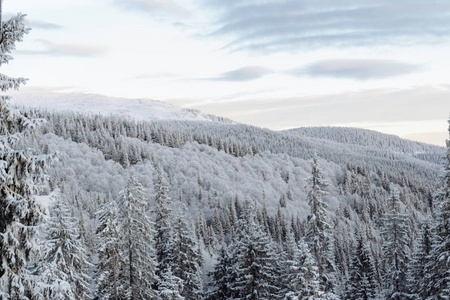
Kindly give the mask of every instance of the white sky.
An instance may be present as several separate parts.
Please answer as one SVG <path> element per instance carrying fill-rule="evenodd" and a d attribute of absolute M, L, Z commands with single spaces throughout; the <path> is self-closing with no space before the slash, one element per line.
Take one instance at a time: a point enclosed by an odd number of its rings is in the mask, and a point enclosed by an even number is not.
<path fill-rule="evenodd" d="M 348 126 L 368 128 L 444 146 L 450 110 L 450 1 L 400 0 L 340 0 L 338 5 L 332 0 L 276 0 L 270 1 L 238 0 L 3 0 L 4 18 L 18 12 L 26 13 L 32 30 L 23 43 L 19 44 L 10 65 L 2 67 L 2 74 L 31 78 L 23 91 L 44 91 L 94 93 L 117 97 L 154 99 L 227 117 L 237 121 L 278 130 L 303 126 Z"/>

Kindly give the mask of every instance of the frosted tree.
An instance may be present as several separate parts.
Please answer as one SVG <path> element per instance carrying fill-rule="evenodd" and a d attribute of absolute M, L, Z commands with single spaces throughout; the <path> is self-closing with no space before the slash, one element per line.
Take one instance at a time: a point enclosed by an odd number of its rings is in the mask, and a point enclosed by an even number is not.
<path fill-rule="evenodd" d="M 46 157 L 34 155 L 32 151 L 23 147 L 24 133 L 37 125 L 37 121 L 28 118 L 19 111 L 9 107 L 9 96 L 0 96 L 0 103 L 0 299 L 26 299 L 30 294 L 28 280 L 28 272 L 26 267 L 31 255 L 37 248 L 35 237 L 37 226 L 42 221 L 42 211 L 33 196 L 37 191 L 36 184 L 41 181 Z M 11 52 L 15 49 L 16 42 L 21 42 L 23 37 L 29 30 L 24 23 L 25 15 L 19 14 L 2 24 L 2 34 L 3 38 L 0 45 L 0 66 L 12 60 Z M 0 90 L 4 92 L 10 89 L 17 89 L 27 81 L 23 78 L 12 78 L 0 73 Z"/>
<path fill-rule="evenodd" d="M 331 233 L 331 228 L 330 221 L 328 217 L 326 209 L 327 205 L 323 200 L 323 196 L 328 193 L 324 190 L 329 184 L 324 179 L 318 162 L 318 158 L 315 156 L 312 163 L 312 175 L 308 180 L 312 187 L 307 196 L 307 199 L 311 210 L 307 220 L 306 226 L 305 241 L 308 243 L 310 251 L 317 263 L 319 269 L 320 279 L 322 286 L 325 291 L 332 291 L 336 283 L 335 276 L 335 265 L 334 258 L 333 239 Z"/>
<path fill-rule="evenodd" d="M 153 288 L 158 279 L 156 274 L 157 264 L 155 257 L 155 251 L 152 243 L 153 233 L 152 224 L 145 212 L 146 203 L 144 189 L 131 172 L 127 185 L 120 193 L 116 200 L 117 204 L 117 216 L 118 232 L 119 236 L 118 241 L 118 247 L 120 254 L 119 284 L 123 287 L 121 296 L 125 299 L 153 299 L 157 298 L 157 291 Z"/>
<path fill-rule="evenodd" d="M 326 299 L 326 293 L 321 289 L 319 269 L 316 262 L 311 252 L 310 252 L 308 244 L 302 239 L 298 244 L 298 248 L 295 252 L 291 266 L 291 273 L 290 280 L 288 284 L 288 288 L 289 290 L 285 296 L 285 299 L 292 300 L 307 300 Z"/>
<path fill-rule="evenodd" d="M 367 241 L 364 237 L 362 232 L 358 230 L 356 238 L 356 246 L 352 254 L 352 260 L 350 268 L 348 293 L 345 299 L 354 300 L 360 299 L 363 300 L 376 299 L 378 286 L 376 280 L 376 270 L 372 255 Z"/>
<path fill-rule="evenodd" d="M 261 226 L 256 223 L 254 213 L 247 202 L 242 213 L 242 217 L 239 222 L 239 229 L 233 242 L 230 254 L 232 257 L 232 271 L 231 275 L 234 280 L 229 284 L 233 295 L 233 299 L 279 299 L 280 281 L 280 267 L 278 264 L 280 257 L 275 250 L 275 247 L 269 236 L 264 232 Z"/>
<path fill-rule="evenodd" d="M 159 275 L 167 271 L 165 266 L 168 266 L 167 259 L 167 254 L 170 253 L 171 225 L 170 218 L 171 218 L 170 199 L 168 195 L 168 187 L 164 182 L 162 173 L 163 172 L 159 171 L 157 181 L 155 186 L 156 194 L 155 200 L 156 204 L 155 212 L 156 216 L 155 225 L 155 232 L 156 230 L 155 239 L 156 257 L 159 267 L 157 274 Z"/>
<path fill-rule="evenodd" d="M 212 289 L 208 294 L 207 300 L 226 300 L 232 298 L 232 290 L 230 289 L 230 285 L 234 280 L 232 277 L 231 266 L 232 260 L 226 247 L 226 245 L 223 245 L 219 252 L 218 260 L 214 267 L 213 271 L 208 274 L 211 278 L 211 281 L 209 285 Z"/>
<path fill-rule="evenodd" d="M 385 280 L 386 296 L 389 299 L 403 299 L 408 296 L 407 291 L 407 268 L 409 261 L 409 256 L 410 252 L 409 245 L 409 233 L 408 216 L 400 211 L 400 201 L 398 189 L 391 184 L 391 193 L 387 202 L 388 210 L 383 219 L 382 235 L 384 239 L 383 250 L 383 257 L 386 268 Z"/>
<path fill-rule="evenodd" d="M 428 218 L 421 223 L 418 237 L 413 254 L 412 254 L 408 270 L 408 290 L 412 296 L 413 299 L 425 299 L 429 296 L 428 287 L 428 283 L 431 282 L 431 274 L 433 265 L 433 261 L 431 259 L 431 255 L 433 244 L 433 234 L 431 230 L 431 220 Z"/>
<path fill-rule="evenodd" d="M 77 224 L 77 220 L 73 215 L 71 208 L 67 204 L 67 200 L 63 194 L 57 191 L 52 199 L 54 199 L 49 209 L 49 218 L 45 225 L 46 236 L 44 240 L 42 260 L 38 264 L 38 274 L 43 277 L 38 284 L 41 288 L 44 299 L 73 299 L 80 300 L 91 299 L 88 290 L 90 277 L 87 273 L 91 265 L 88 261 Z"/>
<path fill-rule="evenodd" d="M 187 299 L 181 295 L 183 288 L 183 280 L 173 274 L 169 266 L 165 272 L 161 274 L 161 282 L 159 285 L 159 293 L 161 300 L 182 300 Z M 187 298 L 190 299 L 192 298 Z"/>
<path fill-rule="evenodd" d="M 101 300 L 106 300 L 111 299 L 118 300 L 123 287 L 121 284 L 119 287 L 119 269 L 121 261 L 120 259 L 119 242 L 120 235 L 117 220 L 117 210 L 116 203 L 113 201 L 104 204 L 98 212 L 99 220 L 99 224 L 96 230 L 99 242 L 98 252 L 99 256 L 99 262 L 97 266 L 97 282 L 97 297 Z"/>
<path fill-rule="evenodd" d="M 449 299 L 450 291 L 450 137 L 446 142 L 447 148 L 445 168 L 441 187 L 436 194 L 435 198 L 439 205 L 436 218 L 436 223 L 433 229 L 435 236 L 433 241 L 432 258 L 433 264 L 431 272 L 432 272 L 429 285 L 430 299 Z M 450 133 L 450 119 L 449 122 L 449 135 Z"/>
<path fill-rule="evenodd" d="M 173 275 L 181 279 L 183 283 L 183 289 L 181 295 L 187 299 L 194 299 L 198 300 L 203 299 L 202 292 L 202 257 L 198 250 L 197 240 L 193 231 L 186 221 L 186 217 L 184 213 L 184 208 L 174 222 L 173 227 L 172 236 L 169 247 L 170 251 L 167 258 L 164 262 L 166 264 L 165 268 L 169 267 L 172 271 Z"/>

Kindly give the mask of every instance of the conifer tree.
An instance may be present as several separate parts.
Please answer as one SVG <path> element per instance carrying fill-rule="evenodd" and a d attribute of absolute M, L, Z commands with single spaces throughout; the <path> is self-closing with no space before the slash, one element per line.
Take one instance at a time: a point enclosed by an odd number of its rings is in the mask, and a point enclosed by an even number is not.
<path fill-rule="evenodd" d="M 436 216 L 436 223 L 433 229 L 434 233 L 433 246 L 431 257 L 433 264 L 431 267 L 431 272 L 432 272 L 429 285 L 429 294 L 431 299 L 449 299 L 450 291 L 450 136 L 446 142 L 447 148 L 446 159 L 446 163 L 444 167 L 444 173 L 441 187 L 435 195 L 435 200 L 438 204 L 438 208 Z M 449 136 L 450 134 L 450 119 L 449 122 Z"/>
<path fill-rule="evenodd" d="M 375 299 L 377 295 L 376 271 L 370 248 L 368 247 L 367 240 L 363 237 L 363 233 L 359 230 L 356 237 L 356 247 L 352 254 L 352 260 L 350 268 L 348 294 L 346 295 L 346 299 L 353 300 L 364 300 Z"/>
<path fill-rule="evenodd" d="M 311 253 L 316 261 L 319 271 L 321 284 L 323 289 L 328 292 L 331 292 L 336 284 L 335 273 L 334 251 L 333 246 L 334 243 L 332 238 L 330 221 L 326 210 L 327 204 L 324 202 L 322 197 L 328 193 L 324 189 L 329 185 L 324 179 L 318 162 L 318 158 L 315 156 L 312 163 L 312 175 L 308 180 L 312 187 L 312 188 L 308 194 L 307 199 L 311 210 L 307 220 L 306 226 L 305 241 L 308 243 Z"/>
<path fill-rule="evenodd" d="M 386 287 L 385 294 L 388 299 L 404 299 L 407 295 L 407 268 L 409 260 L 409 233 L 408 218 L 406 214 L 401 213 L 399 193 L 396 187 L 391 184 L 391 193 L 388 199 L 388 210 L 383 219 L 383 223 L 382 234 L 384 239 L 383 250 L 383 257 L 386 268 L 385 281 Z"/>
<path fill-rule="evenodd" d="M 227 249 L 226 245 L 222 245 L 222 247 L 219 252 L 218 260 L 214 267 L 214 270 L 208 274 L 212 279 L 209 285 L 212 289 L 208 294 L 207 299 L 210 300 L 226 300 L 232 298 L 232 290 L 230 289 L 230 285 L 233 281 L 231 267 L 232 260 Z"/>
<path fill-rule="evenodd" d="M 117 209 L 115 201 L 112 201 L 104 204 L 98 212 L 99 218 L 99 224 L 96 230 L 96 232 L 99 238 L 99 262 L 97 266 L 98 273 L 97 276 L 97 296 L 99 300 L 107 300 L 112 299 L 116 300 L 120 299 L 119 293 L 123 293 L 118 281 L 119 277 L 120 258 L 119 243 L 120 236 L 117 221 Z"/>
<path fill-rule="evenodd" d="M 146 205 L 143 187 L 131 172 L 126 188 L 119 193 L 119 197 L 116 199 L 117 205 L 117 219 L 119 239 L 118 240 L 118 248 L 120 252 L 119 285 L 123 287 L 121 296 L 125 299 L 156 299 L 158 294 L 154 287 L 158 279 L 156 274 L 157 266 L 154 247 L 152 243 L 153 234 L 152 223 L 146 215 L 145 210 Z"/>
<path fill-rule="evenodd" d="M 411 299 L 427 299 L 429 295 L 428 288 L 428 283 L 431 282 L 431 275 L 433 263 L 431 259 L 433 236 L 431 230 L 431 219 L 426 219 L 421 224 L 418 239 L 417 239 L 414 251 L 412 255 L 408 269 L 408 292 L 412 295 Z"/>
<path fill-rule="evenodd" d="M 35 184 L 41 180 L 46 157 L 34 155 L 30 149 L 24 149 L 22 145 L 24 133 L 37 125 L 37 121 L 30 119 L 17 110 L 9 107 L 9 96 L 0 96 L 0 103 L 0 248 L 0 299 L 26 299 L 30 295 L 29 284 L 30 277 L 26 268 L 31 256 L 37 249 L 35 238 L 37 226 L 42 221 L 42 212 L 34 197 L 37 188 Z M 7 63 L 13 58 L 10 54 L 15 48 L 16 42 L 21 42 L 23 37 L 30 30 L 25 26 L 24 19 L 25 15 L 19 14 L 2 24 L 2 33 L 3 38 L 0 45 L 0 66 Z M 23 78 L 12 78 L 0 73 L 0 90 L 4 92 L 10 89 L 17 89 L 27 81 Z"/>
<path fill-rule="evenodd" d="M 155 240 L 156 258 L 159 265 L 159 268 L 157 272 L 158 275 L 167 271 L 168 264 L 167 259 L 168 253 L 170 253 L 171 227 L 170 217 L 171 219 L 170 198 L 168 195 L 168 188 L 163 180 L 163 176 L 161 171 L 159 171 L 157 181 L 155 186 L 156 194 L 155 201 L 156 205 L 155 212 L 156 216 L 155 225 Z"/>
<path fill-rule="evenodd" d="M 269 236 L 263 231 L 262 227 L 255 222 L 255 214 L 250 206 L 247 202 L 243 209 L 241 217 L 238 224 L 239 228 L 233 241 L 230 252 L 232 257 L 232 271 L 231 275 L 233 279 L 230 285 L 234 299 L 257 299 L 261 300 L 266 299 L 278 299 L 280 296 L 280 267 L 278 264 L 280 257 L 275 250 L 275 247 Z"/>
<path fill-rule="evenodd" d="M 173 229 L 169 247 L 169 252 L 167 258 L 163 263 L 166 264 L 165 268 L 170 268 L 174 276 L 182 280 L 183 286 L 181 294 L 186 299 L 198 300 L 203 299 L 202 290 L 202 257 L 198 250 L 197 242 L 192 229 L 187 223 L 183 208 L 181 213 L 176 219 L 173 225 Z"/>
<path fill-rule="evenodd" d="M 161 274 L 161 282 L 159 285 L 159 295 L 162 300 L 185 300 L 186 298 L 181 295 L 184 287 L 183 282 L 180 278 L 172 274 L 170 266 L 165 272 Z"/>
<path fill-rule="evenodd" d="M 43 251 L 44 255 L 38 265 L 38 274 L 42 276 L 39 283 L 44 299 L 70 299 L 83 300 L 90 299 L 89 290 L 88 291 L 90 278 L 88 274 L 88 270 L 91 265 L 88 261 L 86 251 L 83 246 L 77 224 L 77 220 L 73 215 L 72 211 L 67 204 L 67 200 L 62 192 L 56 191 L 54 199 L 49 209 L 50 216 L 45 225 L 46 236 L 44 240 Z"/>

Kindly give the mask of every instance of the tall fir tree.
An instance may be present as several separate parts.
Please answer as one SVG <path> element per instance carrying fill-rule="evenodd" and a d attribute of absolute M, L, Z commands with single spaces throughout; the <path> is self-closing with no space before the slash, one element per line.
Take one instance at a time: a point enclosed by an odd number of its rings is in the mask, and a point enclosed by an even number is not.
<path fill-rule="evenodd" d="M 349 280 L 347 284 L 347 294 L 345 299 L 352 300 L 368 300 L 377 298 L 378 285 L 376 279 L 376 270 L 371 251 L 366 240 L 363 235 L 364 233 L 359 230 L 356 237 L 356 244 L 352 254 L 352 260 L 349 273 Z"/>
<path fill-rule="evenodd" d="M 196 238 L 194 232 L 191 227 L 186 221 L 186 216 L 182 207 L 182 211 L 174 222 L 173 226 L 172 235 L 170 241 L 168 257 L 164 262 L 166 264 L 165 268 L 169 267 L 174 276 L 175 276 L 182 280 L 183 286 L 181 294 L 186 300 L 199 300 L 203 299 L 202 277 L 202 269 L 203 259 L 199 251 Z"/>
<path fill-rule="evenodd" d="M 158 293 L 154 288 L 158 280 L 156 273 L 157 265 L 153 243 L 153 233 L 152 223 L 145 213 L 146 206 L 144 189 L 135 177 L 133 173 L 131 173 L 126 187 L 120 193 L 116 200 L 117 204 L 117 220 L 119 237 L 118 242 L 118 248 L 120 252 L 119 279 L 119 285 L 122 291 L 121 296 L 124 299 L 158 299 Z"/>
<path fill-rule="evenodd" d="M 400 197 L 397 188 L 391 185 L 391 193 L 387 201 L 388 211 L 383 218 L 383 222 L 382 235 L 384 239 L 383 250 L 383 257 L 386 270 L 385 279 L 385 294 L 387 299 L 394 299 L 398 300 L 408 298 L 407 283 L 407 270 L 410 252 L 409 245 L 410 245 L 409 234 L 408 216 L 400 211 Z"/>
<path fill-rule="evenodd" d="M 211 288 L 207 296 L 207 300 L 226 300 L 231 299 L 232 295 L 232 291 L 229 284 L 235 280 L 231 277 L 232 275 L 231 266 L 232 260 L 225 244 L 223 244 L 219 252 L 218 260 L 214 267 L 213 271 L 208 274 L 212 280 L 209 284 Z"/>
<path fill-rule="evenodd" d="M 322 197 L 328 194 L 324 189 L 329 185 L 323 177 L 319 164 L 317 156 L 314 156 L 312 164 L 312 175 L 308 180 L 312 187 L 307 196 L 308 203 L 311 210 L 308 216 L 306 226 L 305 241 L 308 243 L 311 253 L 316 261 L 319 271 L 322 289 L 327 292 L 332 292 L 336 285 L 335 271 L 336 271 L 333 246 L 334 244 L 331 232 L 331 224 L 326 210 L 327 206 Z"/>
<path fill-rule="evenodd" d="M 431 255 L 433 243 L 433 237 L 431 229 L 431 220 L 427 217 L 420 225 L 419 235 L 408 267 L 408 290 L 411 295 L 411 299 L 427 299 L 429 295 L 428 284 L 431 280 L 432 276 L 431 275 L 433 265 L 433 261 L 431 259 Z"/>
<path fill-rule="evenodd" d="M 156 194 L 155 201 L 156 205 L 154 213 L 156 214 L 155 218 L 155 240 L 156 258 L 159 265 L 157 273 L 159 276 L 167 271 L 168 263 L 167 261 L 168 253 L 170 253 L 171 227 L 171 216 L 172 212 L 170 206 L 171 201 L 168 192 L 168 188 L 164 181 L 162 171 L 159 171 L 158 174 L 157 181 L 155 185 Z"/>
<path fill-rule="evenodd" d="M 430 299 L 450 299 L 450 216 L 450 137 L 446 141 L 447 148 L 446 157 L 446 162 L 444 168 L 444 173 L 442 179 L 442 183 L 440 188 L 434 197 L 438 205 L 436 216 L 436 222 L 432 232 L 434 232 L 433 247 L 431 255 L 431 259 L 433 263 L 431 267 L 431 273 L 429 287 L 428 287 Z M 449 134 L 450 136 L 450 119 L 449 122 Z"/>
<path fill-rule="evenodd" d="M 100 300 L 116 300 L 121 299 L 120 296 L 121 291 L 118 283 L 120 261 L 119 240 L 120 236 L 117 221 L 117 208 L 114 200 L 103 205 L 98 212 L 99 220 L 99 224 L 96 230 L 96 234 L 98 235 L 99 245 L 98 249 L 99 259 L 97 266 L 97 298 Z"/>
<path fill-rule="evenodd" d="M 278 299 L 281 297 L 280 290 L 282 283 L 279 281 L 281 269 L 279 265 L 280 257 L 273 242 L 260 225 L 255 222 L 255 213 L 248 202 L 242 209 L 241 218 L 239 221 L 237 233 L 232 243 L 230 253 L 232 257 L 231 277 L 234 280 L 229 284 L 232 291 L 232 299 L 256 299 L 261 300 Z"/>
<path fill-rule="evenodd" d="M 41 277 L 38 284 L 42 293 L 43 299 L 67 299 L 86 300 L 91 298 L 89 291 L 90 277 L 88 273 L 89 269 L 92 265 L 88 262 L 86 251 L 82 243 L 80 233 L 77 224 L 77 220 L 73 215 L 71 208 L 67 204 L 67 199 L 64 194 L 57 190 L 54 195 L 49 210 L 49 217 L 45 225 L 45 229 L 46 235 L 44 239 L 43 250 L 44 255 L 38 263 L 38 268 L 37 273 Z"/>
<path fill-rule="evenodd" d="M 46 158 L 40 155 L 34 155 L 30 149 L 24 149 L 23 144 L 24 134 L 29 130 L 37 125 L 37 121 L 30 119 L 17 110 L 10 107 L 8 96 L 0 96 L 0 103 L 0 249 L 0 299 L 27 299 L 31 294 L 29 281 L 31 278 L 26 267 L 32 255 L 38 248 L 35 240 L 36 230 L 42 219 L 42 210 L 34 198 L 37 191 L 36 183 L 41 181 Z M 25 15 L 19 14 L 2 24 L 1 34 L 3 38 L 0 45 L 0 65 L 6 64 L 13 59 L 10 54 L 15 48 L 16 42 L 22 41 L 23 36 L 30 31 L 25 25 L 24 19 Z M 0 90 L 4 92 L 10 89 L 17 89 L 27 81 L 23 78 L 12 78 L 0 73 Z"/>

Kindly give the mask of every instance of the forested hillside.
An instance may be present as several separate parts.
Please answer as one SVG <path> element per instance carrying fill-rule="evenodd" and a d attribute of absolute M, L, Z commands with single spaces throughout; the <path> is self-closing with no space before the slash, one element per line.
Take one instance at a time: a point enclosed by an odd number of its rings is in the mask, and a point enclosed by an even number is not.
<path fill-rule="evenodd" d="M 438 216 L 437 192 L 441 182 L 442 164 L 435 163 L 439 156 L 444 164 L 445 149 L 398 139 L 388 135 L 376 134 L 378 142 L 365 145 L 362 138 L 367 132 L 351 129 L 353 142 L 326 141 L 342 130 L 321 128 L 317 137 L 295 136 L 291 133 L 276 132 L 249 126 L 186 121 L 136 121 L 123 117 L 64 112 L 31 111 L 24 112 L 28 117 L 46 120 L 41 126 L 26 135 L 25 144 L 45 154 L 55 154 L 57 158 L 48 169 L 49 184 L 40 197 L 52 218 L 62 204 L 67 205 L 79 236 L 77 240 L 89 264 L 75 270 L 85 277 L 85 294 L 102 299 L 114 299 L 114 294 L 141 295 L 144 300 L 158 297 L 165 299 L 238 299 L 253 295 L 258 299 L 296 299 L 307 295 L 324 298 L 359 299 L 357 291 L 363 289 L 368 299 L 385 298 L 396 293 L 408 294 L 415 283 L 412 270 L 416 263 L 423 237 L 424 226 L 433 226 L 433 218 Z M 398 247 L 404 256 L 395 271 L 389 253 Z M 402 227 L 401 241 L 392 240 L 392 233 L 398 226 Z M 391 278 L 392 273 L 405 274 L 402 278 Z M 418 149 L 427 155 L 416 157 Z M 138 283 L 130 279 L 134 276 L 140 277 Z M 393 148 L 387 146 L 395 140 Z"/>

